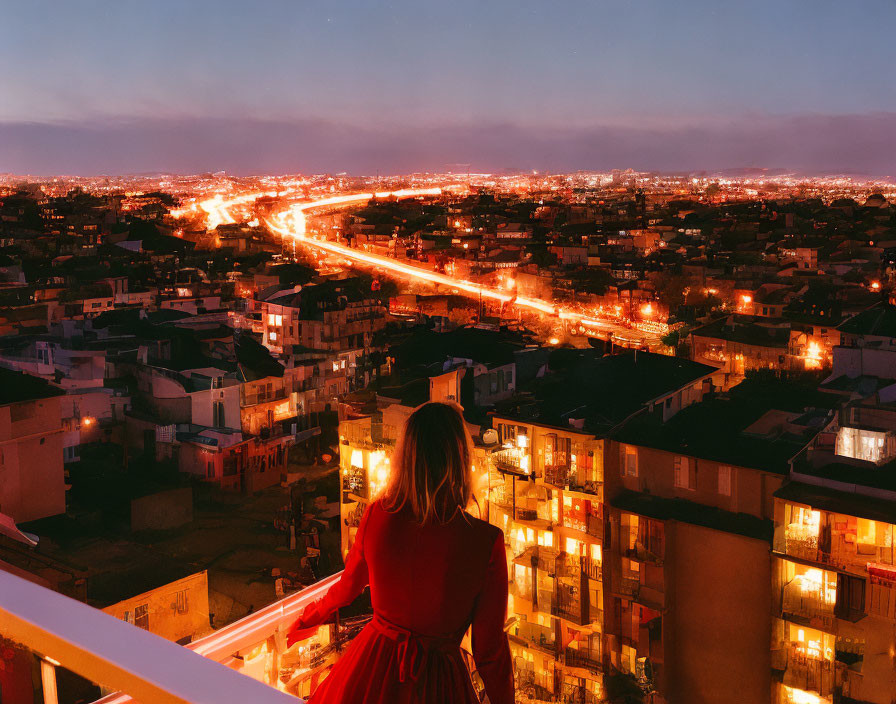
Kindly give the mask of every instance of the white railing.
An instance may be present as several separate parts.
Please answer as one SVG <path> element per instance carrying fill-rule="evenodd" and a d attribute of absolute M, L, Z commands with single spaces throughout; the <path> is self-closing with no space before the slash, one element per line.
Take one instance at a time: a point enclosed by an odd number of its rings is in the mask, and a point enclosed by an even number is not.
<path fill-rule="evenodd" d="M 321 596 L 339 576 L 334 575 L 256 612 L 185 647 L 173 643 L 87 605 L 0 570 L 0 634 L 27 647 L 43 658 L 43 663 L 51 666 L 59 664 L 91 681 L 119 692 L 101 699 L 97 704 L 120 704 L 136 701 L 155 704 L 297 704 L 295 698 L 233 670 L 240 662 L 235 656 L 239 651 L 277 635 L 284 638 L 287 629 L 308 603 Z"/>

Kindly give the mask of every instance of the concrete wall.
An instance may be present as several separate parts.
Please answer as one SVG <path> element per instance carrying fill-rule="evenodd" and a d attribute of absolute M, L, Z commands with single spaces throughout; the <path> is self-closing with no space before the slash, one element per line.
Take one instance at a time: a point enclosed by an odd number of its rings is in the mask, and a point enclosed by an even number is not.
<path fill-rule="evenodd" d="M 65 482 L 63 462 L 63 435 L 61 425 L 60 399 L 56 397 L 24 403 L 0 407 L 0 511 L 9 515 L 18 523 L 65 513 Z"/>
<path fill-rule="evenodd" d="M 189 393 L 191 401 L 191 422 L 200 425 L 214 427 L 213 401 L 222 401 L 224 405 L 224 427 L 234 429 L 240 429 L 241 425 L 240 392 L 240 385 L 234 385 L 219 389 L 211 389 Z"/>
<path fill-rule="evenodd" d="M 765 542 L 737 535 L 682 523 L 666 523 L 666 567 L 667 613 L 664 617 L 664 644 L 668 701 L 691 704 L 768 703 L 771 691 L 771 562 L 769 545 Z"/>
<path fill-rule="evenodd" d="M 736 513 L 745 513 L 761 518 L 772 519 L 774 515 L 773 494 L 783 484 L 784 476 L 749 468 L 731 467 L 731 496 L 719 494 L 719 466 L 729 466 L 714 461 L 690 457 L 688 461 L 694 469 L 696 484 L 694 490 L 674 486 L 674 469 L 676 453 L 635 445 L 638 458 L 638 477 L 621 477 L 621 456 L 623 444 L 608 440 L 607 446 L 605 481 L 605 495 L 609 500 L 623 489 L 644 492 L 657 496 L 682 499 Z"/>
<path fill-rule="evenodd" d="M 187 642 L 210 632 L 209 617 L 208 583 L 207 572 L 203 571 L 122 601 L 103 609 L 103 611 L 120 619 L 133 622 L 135 613 L 139 607 L 147 607 L 148 631 L 172 641 Z"/>
<path fill-rule="evenodd" d="M 832 377 L 844 375 L 853 378 L 863 375 L 874 376 L 885 379 L 893 377 L 893 370 L 896 365 L 896 350 L 861 347 L 844 347 L 838 346 L 833 348 L 833 368 Z"/>

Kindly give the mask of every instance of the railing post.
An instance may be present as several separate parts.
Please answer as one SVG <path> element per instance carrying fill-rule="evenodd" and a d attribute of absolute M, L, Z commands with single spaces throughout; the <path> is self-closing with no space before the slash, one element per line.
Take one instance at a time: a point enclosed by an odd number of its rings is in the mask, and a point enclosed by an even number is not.
<path fill-rule="evenodd" d="M 40 665 L 43 696 L 43 704 L 58 704 L 58 697 L 55 665 L 45 659 L 41 659 Z"/>

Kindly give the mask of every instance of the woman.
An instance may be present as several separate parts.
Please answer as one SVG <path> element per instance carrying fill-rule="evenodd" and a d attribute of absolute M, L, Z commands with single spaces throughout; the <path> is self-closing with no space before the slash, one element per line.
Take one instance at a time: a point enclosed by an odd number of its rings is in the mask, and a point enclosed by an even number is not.
<path fill-rule="evenodd" d="M 337 609 L 352 602 L 369 583 L 374 615 L 311 697 L 311 704 L 470 704 L 478 702 L 459 644 L 472 623 L 472 652 L 491 704 L 512 704 L 514 696 L 510 654 L 505 631 L 508 578 L 502 531 L 464 511 L 472 499 L 471 451 L 462 416 L 454 407 L 440 403 L 427 403 L 412 412 L 391 461 L 391 479 L 381 498 L 372 502 L 364 513 L 341 579 L 318 601 L 308 606 L 291 630 L 288 641 L 291 645 L 303 630 L 329 621 Z"/>

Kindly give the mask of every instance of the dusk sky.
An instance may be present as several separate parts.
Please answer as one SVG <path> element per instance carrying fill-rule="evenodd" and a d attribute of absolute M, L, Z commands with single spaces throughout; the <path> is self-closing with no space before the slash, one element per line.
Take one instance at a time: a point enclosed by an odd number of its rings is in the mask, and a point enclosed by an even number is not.
<path fill-rule="evenodd" d="M 807 171 L 896 175 L 896 93 L 890 75 L 896 56 L 892 34 L 896 13 L 895 0 L 765 0 L 737 3 L 655 0 L 508 1 L 480 0 L 378 2 L 329 0 L 50 2 L 3 2 L 0 30 L 0 171 L 36 174 L 227 170 L 235 173 L 441 170 L 454 163 L 470 163 L 473 170 L 626 168 L 684 170 L 766 166 Z"/>

